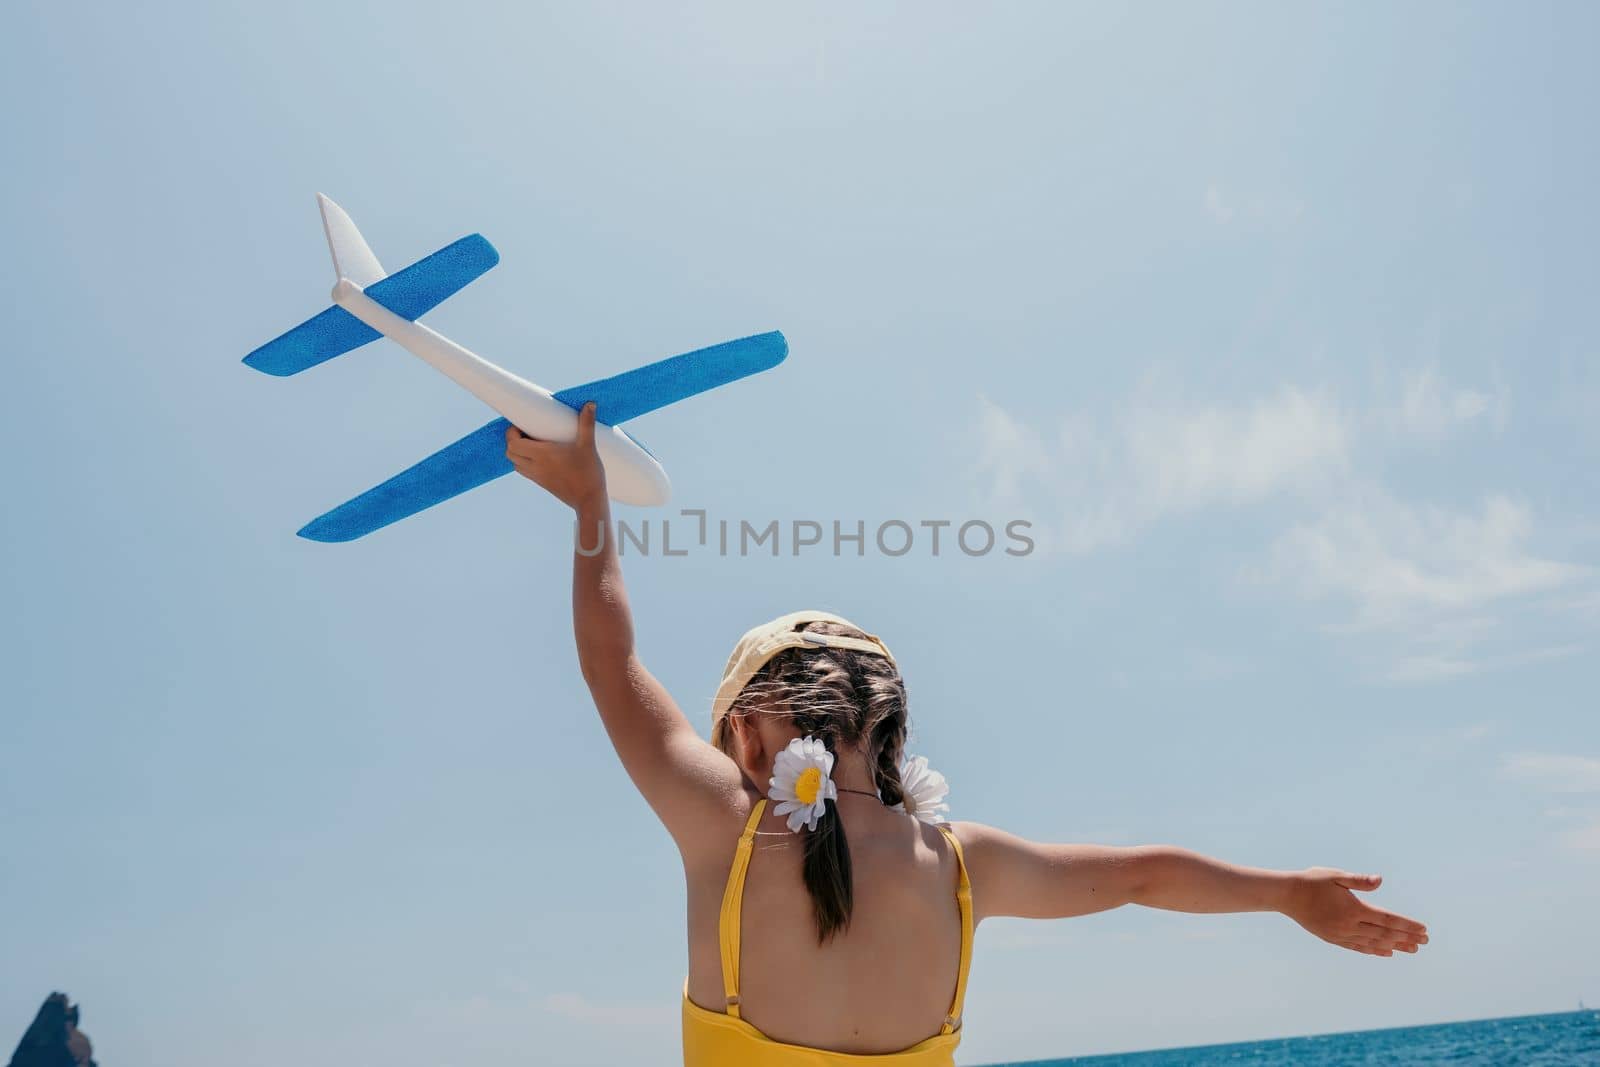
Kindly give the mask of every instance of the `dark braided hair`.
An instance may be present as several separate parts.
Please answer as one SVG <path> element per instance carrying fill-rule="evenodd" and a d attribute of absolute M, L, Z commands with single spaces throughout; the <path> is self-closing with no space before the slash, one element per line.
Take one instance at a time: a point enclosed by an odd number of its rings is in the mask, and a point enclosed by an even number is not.
<path fill-rule="evenodd" d="M 822 646 L 788 649 L 775 656 L 758 671 L 729 712 L 734 716 L 760 709 L 789 715 L 801 734 L 816 737 L 831 753 L 864 744 L 880 800 L 891 807 L 904 799 L 899 767 L 907 732 L 906 689 L 897 667 L 887 657 L 854 650 Z M 849 925 L 853 909 L 853 877 L 848 843 L 835 801 L 829 800 L 815 830 L 806 834 L 801 872 L 812 902 L 820 942 L 825 942 Z M 798 624 L 797 631 L 863 639 L 869 636 L 855 628 L 827 621 Z M 725 751 L 731 746 L 731 731 L 723 730 L 720 738 Z"/>

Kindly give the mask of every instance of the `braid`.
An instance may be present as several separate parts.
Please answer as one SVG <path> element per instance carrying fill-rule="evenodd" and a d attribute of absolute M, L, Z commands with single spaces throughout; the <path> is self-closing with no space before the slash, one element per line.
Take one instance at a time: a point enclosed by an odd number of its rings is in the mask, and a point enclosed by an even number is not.
<path fill-rule="evenodd" d="M 886 716 L 877 720 L 869 741 L 869 748 L 874 753 L 873 772 L 876 785 L 883 802 L 891 807 L 904 801 L 904 789 L 901 781 L 899 767 L 905 743 L 905 725 L 903 717 Z"/>
<path fill-rule="evenodd" d="M 848 927 L 853 913 L 853 869 L 846 831 L 835 800 L 825 800 L 824 812 L 813 831 L 805 835 L 802 863 L 802 877 L 812 902 L 819 944 L 827 942 L 835 933 Z M 822 736 L 825 746 L 836 755 L 836 742 L 830 732 Z"/>

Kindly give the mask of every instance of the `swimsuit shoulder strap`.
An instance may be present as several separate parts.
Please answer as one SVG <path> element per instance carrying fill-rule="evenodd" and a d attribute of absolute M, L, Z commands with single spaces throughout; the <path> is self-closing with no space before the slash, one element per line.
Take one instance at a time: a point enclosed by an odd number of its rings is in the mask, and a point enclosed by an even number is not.
<path fill-rule="evenodd" d="M 723 895 L 719 923 L 719 948 L 727 1014 L 734 1018 L 740 1018 L 739 978 L 740 934 L 743 891 L 750 861 L 756 830 L 768 800 L 762 798 L 754 805 L 737 845 Z"/>
<path fill-rule="evenodd" d="M 962 846 L 949 824 L 939 822 L 938 827 L 951 844 L 957 860 L 959 876 L 957 894 L 961 925 L 960 955 L 957 982 L 951 1006 L 940 1032 L 941 1036 L 950 1034 L 960 1027 L 967 981 L 971 961 L 974 929 L 972 907 L 971 886 Z"/>

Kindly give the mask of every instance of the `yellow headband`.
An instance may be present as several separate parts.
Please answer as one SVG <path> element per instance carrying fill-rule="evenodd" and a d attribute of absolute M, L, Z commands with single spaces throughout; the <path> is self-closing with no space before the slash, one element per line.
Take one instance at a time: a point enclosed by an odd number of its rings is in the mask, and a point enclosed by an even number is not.
<path fill-rule="evenodd" d="M 807 623 L 821 621 L 831 622 L 854 629 L 861 629 L 840 616 L 820 611 L 800 611 L 783 616 L 749 630 L 737 643 L 726 665 L 723 677 L 713 701 L 711 738 L 713 744 L 720 744 L 721 728 L 730 710 L 748 683 L 769 660 L 786 649 L 801 647 L 812 648 L 821 647 L 840 648 L 883 656 L 893 665 L 894 658 L 887 647 L 878 637 L 869 634 L 866 639 L 797 631 L 796 627 Z"/>

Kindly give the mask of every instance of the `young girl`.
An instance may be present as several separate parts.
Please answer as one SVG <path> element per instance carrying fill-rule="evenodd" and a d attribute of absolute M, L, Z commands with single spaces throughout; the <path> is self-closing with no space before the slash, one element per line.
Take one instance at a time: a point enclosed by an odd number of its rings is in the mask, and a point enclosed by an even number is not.
<path fill-rule="evenodd" d="M 1195 913 L 1278 911 L 1333 945 L 1378 957 L 1414 951 L 1428 940 L 1423 924 L 1360 901 L 1352 891 L 1376 890 L 1380 877 L 1325 868 L 1288 872 L 1239 867 L 1167 845 L 1127 848 L 1033 843 L 980 824 L 943 822 L 943 780 L 903 752 L 908 720 L 905 688 L 888 647 L 876 637 L 824 612 L 798 612 L 754 628 L 736 644 L 713 704 L 709 745 L 636 655 L 601 465 L 594 448 L 594 406 L 587 405 L 573 443 L 539 441 L 509 429 L 506 453 L 518 471 L 576 510 L 579 542 L 574 561 L 574 625 L 582 672 L 612 743 L 631 778 L 678 844 L 687 883 L 689 967 L 681 1012 L 686 1067 L 821 1067 L 846 1064 L 921 1067 L 954 1064 L 974 929 L 987 916 L 1060 918 L 1134 904 Z"/>

